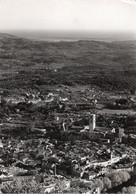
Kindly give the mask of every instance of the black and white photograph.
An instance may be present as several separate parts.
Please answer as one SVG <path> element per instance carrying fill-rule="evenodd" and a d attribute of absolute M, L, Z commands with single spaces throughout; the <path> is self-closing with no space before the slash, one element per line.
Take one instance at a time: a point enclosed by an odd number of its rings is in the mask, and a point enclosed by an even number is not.
<path fill-rule="evenodd" d="M 136 0 L 0 0 L 0 194 L 21 194 L 19 193 L 27 194 L 31 193 L 42 194 L 136 194 Z"/>

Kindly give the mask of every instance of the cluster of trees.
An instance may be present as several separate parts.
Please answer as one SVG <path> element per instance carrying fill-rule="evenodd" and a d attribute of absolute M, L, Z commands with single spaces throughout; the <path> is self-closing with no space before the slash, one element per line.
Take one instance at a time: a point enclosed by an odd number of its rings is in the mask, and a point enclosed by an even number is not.
<path fill-rule="evenodd" d="M 99 187 L 102 191 L 107 191 L 107 190 L 120 185 L 125 182 L 127 182 L 130 178 L 130 177 L 129 173 L 125 171 L 121 171 L 121 172 L 111 174 L 111 175 L 95 179 L 88 183 L 80 182 L 79 187 L 80 187 L 84 188 L 92 190 L 91 189 Z M 43 192 L 44 184 L 45 183 L 42 183 L 36 182 L 36 179 L 31 178 L 30 177 L 28 182 L 28 179 L 21 179 L 15 180 L 12 182 L 8 182 L 3 184 L 1 190 L 4 193 L 27 193 L 41 193 Z M 135 191 L 136 191 L 136 187 L 131 187 L 125 188 L 125 187 L 121 190 L 125 193 L 131 193 Z"/>
<path fill-rule="evenodd" d="M 107 177 L 104 177 L 100 179 L 96 179 L 93 184 L 92 186 L 99 187 L 102 189 L 100 190 L 106 191 L 107 191 L 107 190 L 120 185 L 124 182 L 127 182 L 130 178 L 130 177 L 129 173 L 125 171 L 121 171 L 121 172 L 111 174 Z"/>
<path fill-rule="evenodd" d="M 111 174 L 109 177 L 109 178 L 111 181 L 112 187 L 115 187 L 122 184 L 123 182 L 127 182 L 130 178 L 130 174 L 126 171 L 122 171 L 120 172 Z"/>
<path fill-rule="evenodd" d="M 123 188 L 121 193 L 126 194 L 132 194 L 136 193 L 136 186 L 132 186 L 128 187 L 127 188 L 125 187 Z"/>
<path fill-rule="evenodd" d="M 127 182 L 130 178 L 130 174 L 126 171 L 122 171 L 120 172 L 111 174 L 108 176 L 103 177 L 94 179 L 95 180 L 92 180 L 88 185 L 88 182 L 86 186 L 86 183 L 81 182 L 81 185 L 79 186 L 83 187 L 90 188 L 90 189 L 99 187 L 102 191 L 106 191 L 110 189 L 120 185 L 125 182 Z"/>

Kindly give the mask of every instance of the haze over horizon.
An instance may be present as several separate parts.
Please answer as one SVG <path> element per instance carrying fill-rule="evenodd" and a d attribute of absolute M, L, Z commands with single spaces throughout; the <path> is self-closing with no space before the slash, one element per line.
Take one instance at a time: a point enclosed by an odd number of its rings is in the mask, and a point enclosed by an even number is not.
<path fill-rule="evenodd" d="M 136 37 L 136 28 L 135 24 L 136 18 L 136 0 L 11 0 L 0 0 L 0 31 L 13 31 L 17 30 L 22 31 L 32 31 L 36 30 L 45 31 L 65 31 L 70 32 L 70 31 L 98 32 L 113 33 L 118 34 L 122 33 L 127 34 L 133 34 L 134 37 Z"/>

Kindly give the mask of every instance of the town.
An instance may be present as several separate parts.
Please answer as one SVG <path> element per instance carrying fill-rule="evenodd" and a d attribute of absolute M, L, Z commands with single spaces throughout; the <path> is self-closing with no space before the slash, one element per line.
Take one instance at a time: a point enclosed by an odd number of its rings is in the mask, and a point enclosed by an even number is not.
<path fill-rule="evenodd" d="M 14 191 L 14 183 L 18 188 L 21 180 L 24 187 L 20 192 L 26 192 L 25 187 L 25 181 L 31 181 L 28 187 L 32 187 L 32 183 L 36 185 L 35 191 L 39 190 L 47 193 L 54 192 L 91 192 L 110 192 L 115 191 L 124 187 L 128 184 L 128 186 L 133 186 L 136 175 L 136 134 L 135 130 L 136 120 L 136 94 L 129 92 L 123 92 L 119 94 L 114 92 L 103 92 L 97 87 L 87 87 L 75 88 L 68 86 L 61 85 L 57 88 L 53 87 L 43 93 L 39 92 L 20 92 L 16 93 L 1 91 L 0 128 L 1 137 L 0 146 L 1 153 L 0 166 L 0 179 L 2 186 L 1 192 L 10 192 Z"/>

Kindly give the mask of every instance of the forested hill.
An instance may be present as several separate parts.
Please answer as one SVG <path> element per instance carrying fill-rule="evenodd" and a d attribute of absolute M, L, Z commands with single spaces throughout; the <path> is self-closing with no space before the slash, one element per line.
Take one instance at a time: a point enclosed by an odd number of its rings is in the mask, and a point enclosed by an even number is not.
<path fill-rule="evenodd" d="M 70 85 L 72 86 L 80 84 L 81 85 L 95 85 L 100 87 L 102 89 L 111 90 L 136 89 L 136 42 L 132 41 L 112 42 L 112 43 L 96 41 L 84 41 L 62 42 L 44 42 L 28 40 L 29 39 L 18 38 L 14 36 L 0 33 L 0 87 L 4 89 L 15 88 L 39 88 L 48 85 L 59 84 Z"/>

